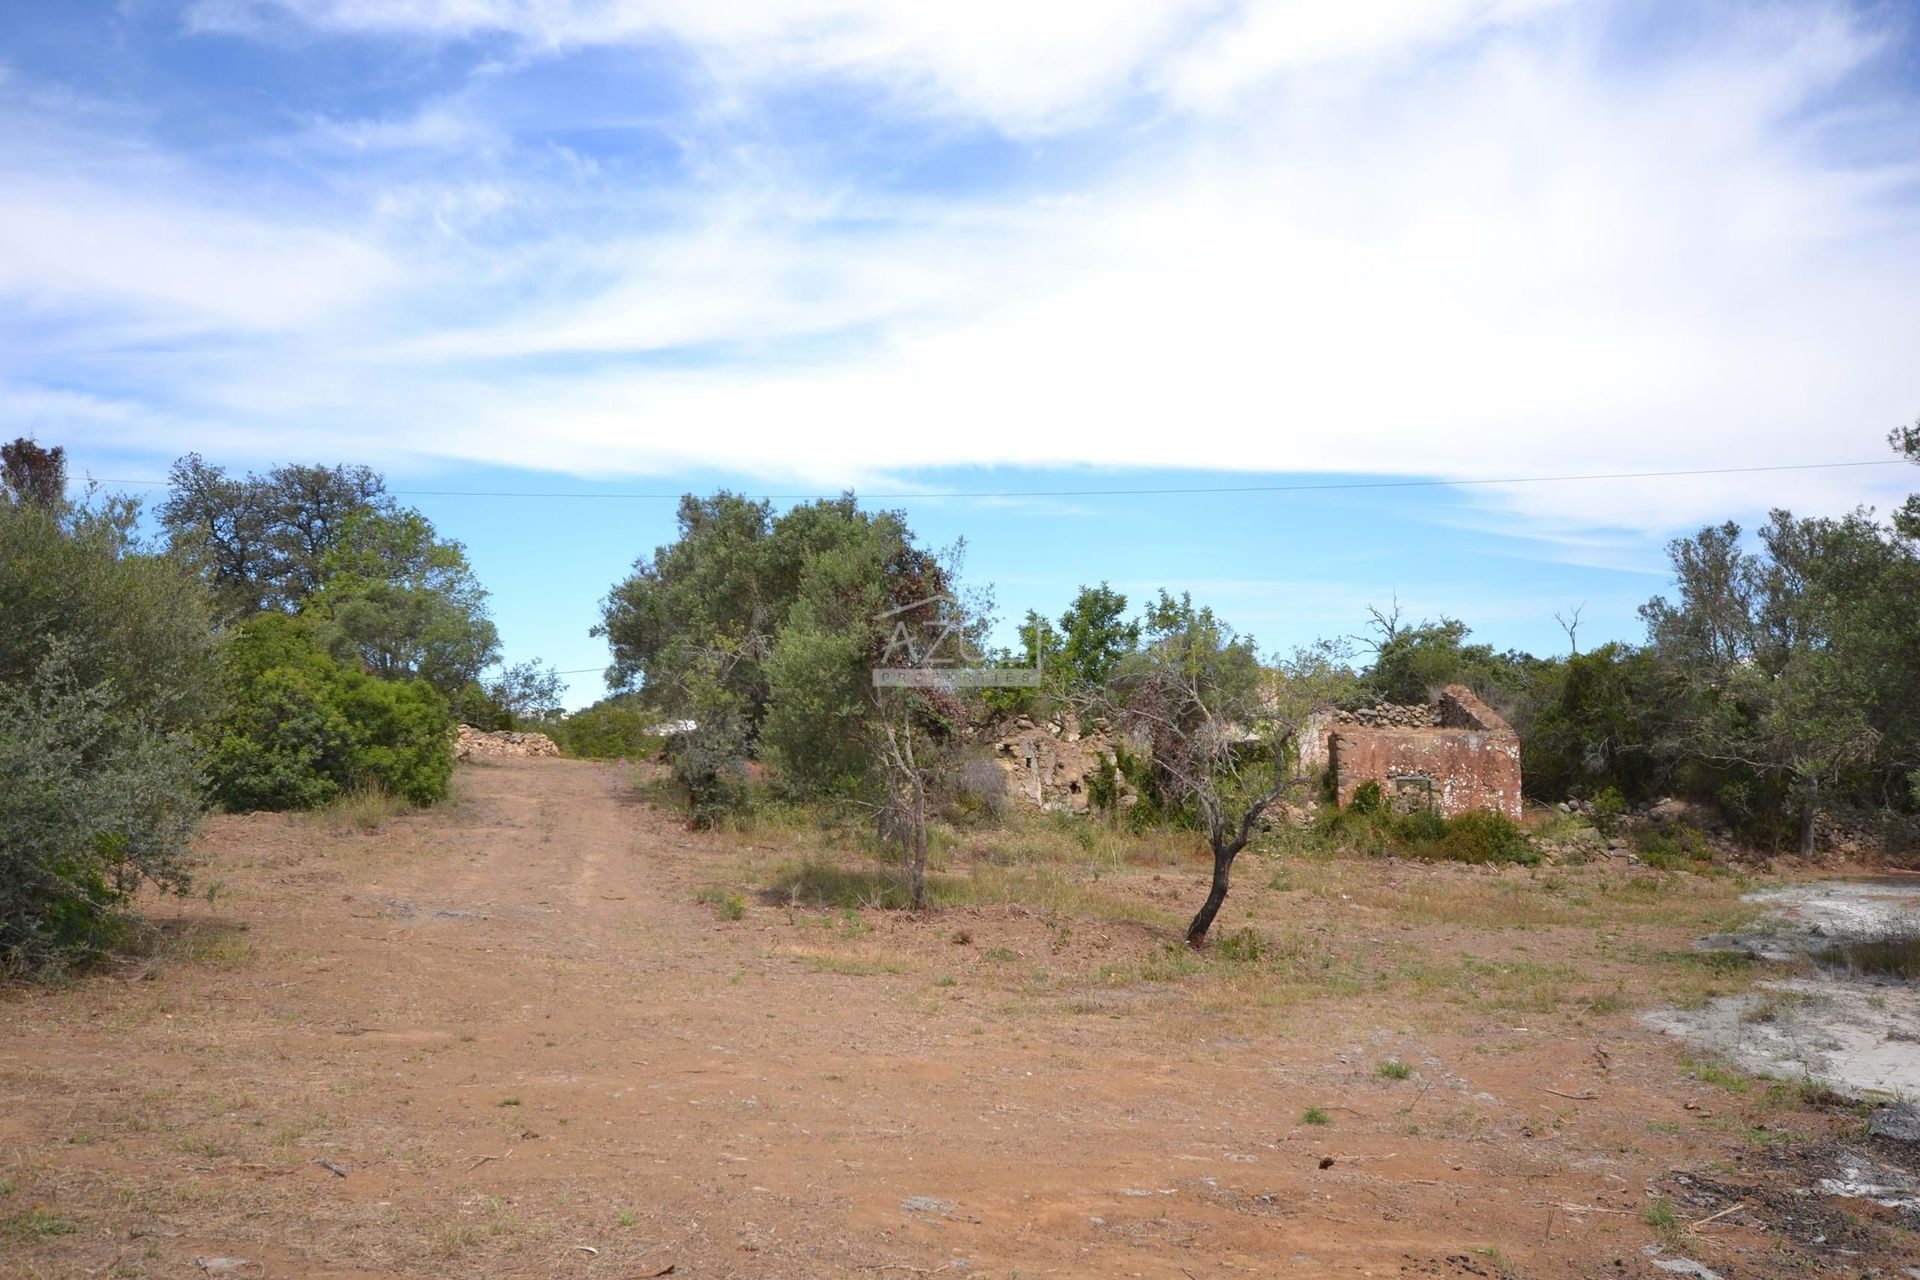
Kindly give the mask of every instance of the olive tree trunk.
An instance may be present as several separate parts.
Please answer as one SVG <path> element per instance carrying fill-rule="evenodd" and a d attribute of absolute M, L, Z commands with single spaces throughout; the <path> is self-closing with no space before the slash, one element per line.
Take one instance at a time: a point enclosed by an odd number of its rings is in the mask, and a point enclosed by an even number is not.
<path fill-rule="evenodd" d="M 1277 785 L 1273 790 L 1253 802 L 1241 816 L 1235 828 L 1230 828 L 1223 813 L 1210 805 L 1209 841 L 1213 856 L 1213 870 L 1208 896 L 1186 931 L 1185 939 L 1189 947 L 1204 947 L 1208 933 L 1229 893 L 1231 868 L 1238 855 L 1246 846 L 1256 825 L 1266 809 L 1280 798 L 1283 788 Z"/>

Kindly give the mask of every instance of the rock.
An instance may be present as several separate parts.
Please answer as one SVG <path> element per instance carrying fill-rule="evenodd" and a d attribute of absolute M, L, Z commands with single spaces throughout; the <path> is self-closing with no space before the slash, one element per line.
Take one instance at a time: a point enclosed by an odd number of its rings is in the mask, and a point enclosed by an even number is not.
<path fill-rule="evenodd" d="M 513 758 L 558 757 L 562 754 L 556 743 L 545 734 L 507 731 L 487 732 L 462 724 L 456 730 L 455 755 L 457 760 L 463 761 L 479 758 Z"/>
<path fill-rule="evenodd" d="M 1723 1280 L 1718 1273 L 1698 1262 L 1684 1257 L 1666 1258 L 1659 1257 L 1661 1251 L 1658 1245 L 1648 1245 L 1641 1252 L 1648 1257 L 1651 1265 L 1661 1271 L 1694 1277 L 1698 1280 Z"/>
<path fill-rule="evenodd" d="M 1035 724 L 1024 716 L 1014 720 L 990 742 L 1007 796 L 1048 811 L 1085 812 L 1090 808 L 1096 778 L 1115 769 L 1117 750 L 1122 745 L 1144 751 L 1144 746 L 1117 738 L 1094 722 L 1083 735 L 1076 725 Z M 1113 775 L 1112 803 L 1116 809 L 1129 809 L 1139 801 L 1132 786 L 1123 775 Z"/>
<path fill-rule="evenodd" d="M 1912 1103 L 1895 1103 L 1876 1110 L 1869 1121 L 1869 1133 L 1873 1136 L 1904 1142 L 1920 1142 L 1920 1107 Z"/>
<path fill-rule="evenodd" d="M 901 1208 L 903 1212 L 921 1213 L 937 1215 L 945 1215 L 951 1213 L 956 1206 L 953 1202 L 916 1194 L 901 1201 Z"/>

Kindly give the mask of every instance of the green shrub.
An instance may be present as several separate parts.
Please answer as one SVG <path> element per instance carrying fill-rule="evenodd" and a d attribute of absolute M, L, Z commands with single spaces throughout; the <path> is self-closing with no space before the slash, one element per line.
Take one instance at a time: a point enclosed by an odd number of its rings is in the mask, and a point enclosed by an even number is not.
<path fill-rule="evenodd" d="M 1163 804 L 1155 785 L 1151 759 L 1133 754 L 1123 745 L 1116 745 L 1113 761 L 1104 761 L 1088 778 L 1089 807 L 1102 812 L 1122 814 L 1127 829 L 1137 833 L 1162 825 L 1190 829 L 1197 825 L 1191 805 L 1184 809 Z M 1136 799 L 1133 805 L 1123 810 L 1118 807 L 1124 790 L 1130 787 Z"/>
<path fill-rule="evenodd" d="M 92 507 L 66 504 L 51 481 L 34 501 L 14 501 L 0 488 L 0 970 L 53 969 L 102 951 L 122 929 L 126 900 L 143 880 L 179 892 L 188 888 L 187 845 L 202 806 L 190 729 L 213 708 L 218 696 L 210 606 L 204 589 L 188 568 L 168 557 L 145 553 L 134 539 L 136 505 L 116 498 Z"/>
<path fill-rule="evenodd" d="M 1438 834 L 1416 838 L 1412 849 L 1418 855 L 1468 863 L 1537 863 L 1538 855 L 1519 826 L 1504 815 L 1484 810 L 1470 810 L 1451 819 L 1438 820 Z"/>
<path fill-rule="evenodd" d="M 1684 823 L 1675 823 L 1664 826 L 1646 826 L 1635 832 L 1633 837 L 1640 856 L 1647 865 L 1664 870 L 1687 869 L 1712 862 L 1713 851 L 1700 828 Z"/>
<path fill-rule="evenodd" d="M 1386 812 L 1387 808 L 1382 788 L 1378 781 L 1369 780 L 1361 784 L 1356 788 L 1347 808 L 1358 814 L 1380 814 Z"/>
<path fill-rule="evenodd" d="M 663 719 L 656 711 L 643 705 L 634 697 L 626 695 L 608 698 L 541 727 L 541 731 L 548 733 L 568 756 L 587 759 L 650 759 L 657 756 L 665 745 L 665 739 L 649 732 Z"/>
<path fill-rule="evenodd" d="M 1604 834 L 1611 835 L 1616 832 L 1620 820 L 1627 810 L 1628 806 L 1625 796 L 1617 787 L 1609 785 L 1593 797 L 1591 814 L 1595 827 Z"/>
<path fill-rule="evenodd" d="M 376 789 L 415 804 L 429 804 L 444 796 L 452 771 L 451 721 L 445 701 L 422 680 L 382 681 L 336 663 L 302 619 L 263 613 L 235 630 L 228 645 L 230 708 L 209 732 L 209 770 L 215 794 L 229 810 L 313 808 L 356 788 Z"/>
<path fill-rule="evenodd" d="M 188 843 L 202 810 L 192 742 L 183 735 L 165 733 L 112 714 L 113 696 L 105 686 L 81 687 L 64 650 L 56 650 L 24 685 L 0 685 L 0 971 L 45 970 L 98 954 L 118 936 L 125 924 L 124 903 L 143 880 L 177 892 L 188 888 Z"/>
<path fill-rule="evenodd" d="M 1266 957 L 1269 949 L 1266 942 L 1259 933 L 1249 926 L 1238 930 L 1226 933 L 1219 937 L 1215 945 L 1217 953 L 1222 959 L 1238 963 L 1257 963 Z"/>
<path fill-rule="evenodd" d="M 696 895 L 696 901 L 713 907 L 719 919 L 730 922 L 738 921 L 744 917 L 746 904 L 743 896 L 737 892 L 720 886 L 710 886 Z"/>
<path fill-rule="evenodd" d="M 98 690 L 110 715 L 168 730 L 189 728 L 214 710 L 218 701 L 216 644 L 207 592 L 188 568 L 167 557 L 142 553 L 132 538 L 136 507 L 116 500 L 96 509 L 74 507 L 53 511 L 0 503 L 0 683 L 29 683 L 56 645 L 65 647 L 64 663 L 79 687 Z"/>
<path fill-rule="evenodd" d="M 1518 824 L 1498 813 L 1475 809 L 1449 819 L 1429 809 L 1402 814 L 1355 803 L 1343 809 L 1323 808 L 1317 816 L 1313 833 L 1316 840 L 1366 856 L 1394 855 L 1471 863 L 1536 863 L 1539 855 Z M 1372 784 L 1364 784 L 1355 794 L 1357 803 Z M 1364 803 L 1371 806 L 1377 788 Z"/>

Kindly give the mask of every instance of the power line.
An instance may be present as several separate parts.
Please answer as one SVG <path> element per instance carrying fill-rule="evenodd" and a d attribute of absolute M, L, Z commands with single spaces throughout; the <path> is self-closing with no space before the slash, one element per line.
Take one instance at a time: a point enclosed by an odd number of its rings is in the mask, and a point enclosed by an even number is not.
<path fill-rule="evenodd" d="M 1491 486 L 1698 477 L 1906 465 L 1903 459 L 1625 472 L 1550 475 L 1477 479 L 1431 479 L 1360 481 L 1326 483 L 1095 489 L 870 493 L 854 492 L 861 499 L 892 501 L 939 499 L 988 500 L 996 499 L 1185 496 L 1450 487 Z M 675 501 L 684 496 L 684 491 L 608 493 L 541 491 L 393 490 L 386 491 L 392 496 L 444 498 Z M 799 501 L 838 496 L 838 493 L 763 493 L 768 500 Z M 158 487 L 166 481 L 98 478 L 99 483 Z"/>

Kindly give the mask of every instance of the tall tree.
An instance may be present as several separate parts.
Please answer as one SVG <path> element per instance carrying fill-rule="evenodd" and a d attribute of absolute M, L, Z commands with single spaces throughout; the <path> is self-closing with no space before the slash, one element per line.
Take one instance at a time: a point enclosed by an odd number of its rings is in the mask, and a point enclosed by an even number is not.
<path fill-rule="evenodd" d="M 1920 558 L 1911 539 L 1889 532 L 1864 510 L 1840 518 L 1799 518 L 1776 510 L 1748 550 L 1737 525 L 1719 525 L 1672 544 L 1677 599 L 1656 598 L 1643 609 L 1654 654 L 1683 681 L 1687 702 L 1668 748 L 1680 760 L 1694 759 L 1729 773 L 1722 792 L 1763 826 L 1771 820 L 1797 828 L 1801 849 L 1811 854 L 1815 815 L 1821 807 L 1887 803 L 1909 791 L 1909 779 L 1920 760 Z"/>
<path fill-rule="evenodd" d="M 57 510 L 65 505 L 66 466 L 64 448 L 57 446 L 46 448 L 29 438 L 21 437 L 0 446 L 0 501 L 35 505 L 47 510 Z"/>
<path fill-rule="evenodd" d="M 325 583 L 327 557 L 356 516 L 390 514 L 397 510 L 379 474 L 363 466 L 283 466 L 266 474 L 235 477 L 192 453 L 175 462 L 169 474 L 169 493 L 157 512 L 175 551 L 199 566 L 218 592 L 231 616 L 242 617 L 267 608 L 295 612 Z"/>
<path fill-rule="evenodd" d="M 677 511 L 678 537 L 635 564 L 633 574 L 613 587 L 602 606 L 602 620 L 593 633 L 606 637 L 614 658 L 607 677 L 615 687 L 636 687 L 652 703 L 668 711 L 682 711 L 689 698 L 686 676 L 702 667 L 727 692 L 738 699 L 750 722 L 756 726 L 766 698 L 762 664 L 771 648 L 773 634 L 791 600 L 792 584 L 774 568 L 772 506 L 723 491 L 706 498 L 685 495 Z"/>
<path fill-rule="evenodd" d="M 1059 644 L 1056 660 L 1069 694 L 1102 687 L 1111 677 L 1118 663 L 1139 645 L 1141 630 L 1139 622 L 1126 620 L 1128 598 L 1103 581 L 1097 586 L 1083 586 L 1059 620 Z"/>
<path fill-rule="evenodd" d="M 387 512 L 363 511 L 348 518 L 331 534 L 317 574 L 321 586 L 308 600 L 308 611 L 331 624 L 341 655 L 350 654 L 365 671 L 385 679 L 421 678 L 451 699 L 499 659 L 498 633 L 487 612 L 487 593 L 472 572 L 460 542 L 439 539 L 431 523 L 416 511 Z"/>

